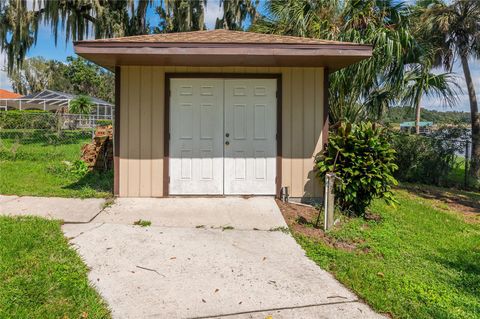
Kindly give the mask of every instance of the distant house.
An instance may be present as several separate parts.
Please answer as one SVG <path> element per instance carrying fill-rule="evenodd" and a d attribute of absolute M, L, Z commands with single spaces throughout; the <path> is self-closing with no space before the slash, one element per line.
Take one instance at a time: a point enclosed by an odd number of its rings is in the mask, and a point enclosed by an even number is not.
<path fill-rule="evenodd" d="M 15 93 L 7 90 L 1 89 L 0 90 L 0 99 L 10 99 L 19 98 L 23 96 L 20 94 Z"/>
<path fill-rule="evenodd" d="M 400 131 L 403 132 L 410 133 L 415 132 L 415 122 L 413 121 L 406 121 L 408 122 L 404 122 L 400 123 Z M 423 134 L 430 133 L 433 126 L 433 122 L 419 122 L 420 135 L 421 134 Z"/>

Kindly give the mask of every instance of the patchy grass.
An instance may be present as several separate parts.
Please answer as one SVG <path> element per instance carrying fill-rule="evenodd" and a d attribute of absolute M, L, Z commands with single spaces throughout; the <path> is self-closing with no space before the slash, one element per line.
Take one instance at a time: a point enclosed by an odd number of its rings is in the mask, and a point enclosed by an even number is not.
<path fill-rule="evenodd" d="M 151 226 L 151 221 L 139 219 L 140 220 L 135 221 L 133 224 L 137 226 L 146 227 Z"/>
<path fill-rule="evenodd" d="M 107 197 L 105 200 L 105 201 L 102 206 L 102 209 L 106 209 L 114 205 L 115 201 L 115 198 L 113 197 Z"/>
<path fill-rule="evenodd" d="M 282 232 L 286 234 L 290 233 L 290 231 L 288 227 L 287 227 L 280 226 L 276 227 L 269 229 L 269 231 L 274 232 Z"/>
<path fill-rule="evenodd" d="M 88 134 L 84 134 L 70 132 L 64 139 L 56 140 L 34 135 L 31 140 L 23 136 L 20 140 L 18 137 L 6 138 L 0 134 L 0 178 L 0 194 L 9 195 L 19 195 L 71 197 L 106 197 L 111 196 L 113 187 L 113 172 L 89 172 L 85 174 L 79 174 L 68 168 L 75 162 L 80 159 L 81 146 L 90 141 Z"/>
<path fill-rule="evenodd" d="M 0 217 L 0 318 L 110 318 L 110 314 L 105 304 L 97 293 L 89 284 L 87 278 L 87 268 L 73 249 L 69 246 L 60 229 L 60 222 L 31 217 Z"/>
<path fill-rule="evenodd" d="M 354 291 L 377 311 L 389 314 L 395 318 L 478 318 L 480 311 L 480 224 L 466 222 L 462 212 L 446 206 L 443 210 L 435 206 L 435 200 L 424 198 L 403 190 L 395 190 L 399 204 L 394 207 L 386 205 L 383 201 L 375 201 L 371 209 L 373 215 L 379 216 L 379 221 L 356 218 L 343 218 L 339 225 L 325 234 L 319 229 L 314 230 L 322 235 L 312 234 L 312 229 L 296 227 L 289 223 L 295 237 L 305 250 L 308 256 L 323 268 L 334 274 L 336 278 Z"/>
<path fill-rule="evenodd" d="M 455 213 L 469 223 L 480 223 L 480 192 L 467 191 L 433 186 L 402 183 L 401 187 L 411 193 L 430 200 L 431 205 L 438 209 Z"/>

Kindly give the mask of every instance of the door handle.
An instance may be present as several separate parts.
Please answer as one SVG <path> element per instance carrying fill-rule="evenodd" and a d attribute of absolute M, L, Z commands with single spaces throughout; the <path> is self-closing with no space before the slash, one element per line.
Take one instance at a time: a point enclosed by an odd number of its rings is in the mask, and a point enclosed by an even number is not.
<path fill-rule="evenodd" d="M 230 144 L 228 140 L 227 142 L 226 140 L 225 145 L 229 145 Z"/>
<path fill-rule="evenodd" d="M 231 134 L 227 133 L 224 135 L 228 138 L 230 135 Z"/>

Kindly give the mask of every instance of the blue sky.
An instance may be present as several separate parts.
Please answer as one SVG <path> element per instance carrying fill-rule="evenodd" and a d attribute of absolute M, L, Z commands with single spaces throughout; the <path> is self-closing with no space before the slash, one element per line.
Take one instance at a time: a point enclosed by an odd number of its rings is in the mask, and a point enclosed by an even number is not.
<path fill-rule="evenodd" d="M 30 50 L 27 55 L 29 57 L 42 56 L 48 59 L 53 59 L 65 61 L 67 56 L 74 55 L 72 41 L 65 43 L 63 35 L 59 35 L 59 40 L 56 47 L 49 27 L 42 26 L 39 31 L 37 45 Z M 469 111 L 468 97 L 461 67 L 457 64 L 453 70 L 457 76 L 457 83 L 464 89 L 459 95 L 459 102 L 455 110 Z M 221 9 L 218 4 L 218 0 L 209 0 L 206 10 L 205 17 L 207 28 L 212 29 L 214 26 L 216 18 L 221 16 Z M 471 69 L 478 95 L 480 101 L 480 61 L 470 60 Z M 11 86 L 5 73 L 1 71 L 6 63 L 4 54 L 0 53 L 0 88 L 11 89 Z M 444 108 L 438 100 L 434 99 L 424 99 L 422 105 L 427 108 L 441 110 L 450 110 L 450 108 Z M 159 21 L 158 15 L 154 14 L 153 10 L 149 10 L 148 15 L 149 21 L 152 26 L 158 25 Z M 436 72 L 442 72 L 440 69 Z"/>

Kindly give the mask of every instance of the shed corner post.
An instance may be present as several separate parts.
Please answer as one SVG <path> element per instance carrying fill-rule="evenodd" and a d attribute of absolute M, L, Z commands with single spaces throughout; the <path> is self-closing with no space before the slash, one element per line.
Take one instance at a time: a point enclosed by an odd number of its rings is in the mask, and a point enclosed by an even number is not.
<path fill-rule="evenodd" d="M 119 165 L 120 167 L 120 107 L 121 103 L 120 99 L 121 93 L 121 66 L 115 66 L 115 103 L 114 128 L 114 136 L 113 140 L 114 146 L 114 191 L 113 189 L 114 196 L 119 196 L 120 184 L 119 178 L 120 170 Z"/>
<path fill-rule="evenodd" d="M 323 106 L 324 104 L 323 117 L 322 142 L 322 147 L 326 147 L 324 146 L 328 143 L 329 129 L 329 87 L 330 89 L 329 82 L 329 75 L 330 73 L 328 68 L 324 68 L 324 78 L 323 83 L 324 97 Z"/>

